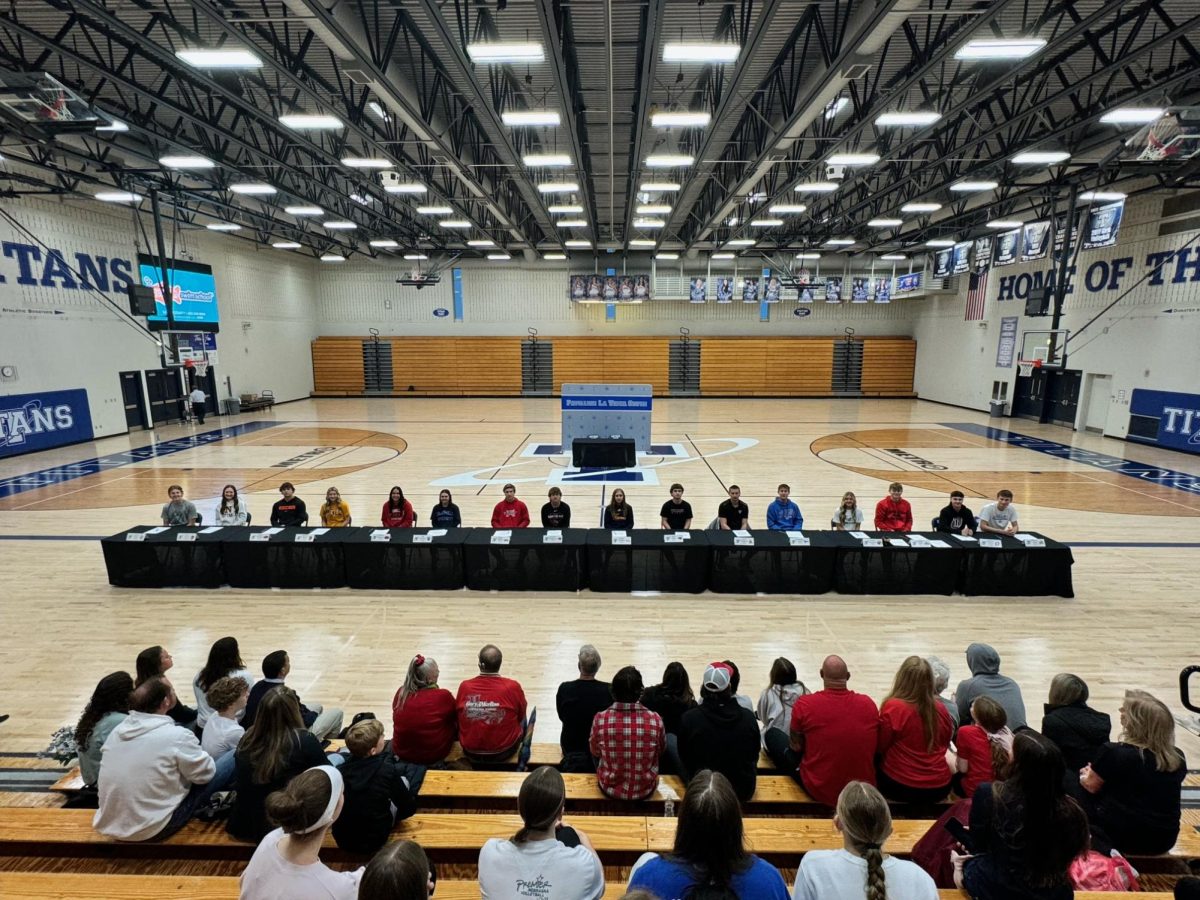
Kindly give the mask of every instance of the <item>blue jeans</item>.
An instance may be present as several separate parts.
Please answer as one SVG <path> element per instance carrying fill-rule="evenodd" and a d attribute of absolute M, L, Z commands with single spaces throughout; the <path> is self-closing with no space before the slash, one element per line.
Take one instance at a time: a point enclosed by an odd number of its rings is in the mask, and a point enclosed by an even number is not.
<path fill-rule="evenodd" d="M 175 810 L 167 824 L 152 840 L 164 840 L 182 828 L 192 817 L 196 811 L 206 805 L 215 794 L 228 789 L 234 781 L 235 769 L 235 750 L 230 750 L 216 761 L 216 770 L 212 779 L 207 784 L 194 784 Z"/>

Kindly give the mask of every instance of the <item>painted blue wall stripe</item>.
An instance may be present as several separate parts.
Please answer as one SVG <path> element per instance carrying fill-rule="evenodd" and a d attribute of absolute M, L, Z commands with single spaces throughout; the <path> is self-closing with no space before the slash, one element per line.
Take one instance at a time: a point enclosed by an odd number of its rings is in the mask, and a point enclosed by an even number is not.
<path fill-rule="evenodd" d="M 462 268 L 454 267 L 452 271 L 453 303 L 453 317 L 454 321 L 459 322 L 463 321 L 463 312 L 464 308 L 463 299 Z"/>

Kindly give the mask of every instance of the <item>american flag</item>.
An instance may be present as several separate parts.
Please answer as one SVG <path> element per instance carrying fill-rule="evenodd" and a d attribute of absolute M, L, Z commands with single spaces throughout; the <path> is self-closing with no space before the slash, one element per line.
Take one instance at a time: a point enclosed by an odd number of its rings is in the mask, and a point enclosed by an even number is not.
<path fill-rule="evenodd" d="M 984 308 L 988 274 L 986 270 L 978 273 L 972 272 L 969 277 L 969 284 L 964 321 L 976 321 L 984 319 Z"/>

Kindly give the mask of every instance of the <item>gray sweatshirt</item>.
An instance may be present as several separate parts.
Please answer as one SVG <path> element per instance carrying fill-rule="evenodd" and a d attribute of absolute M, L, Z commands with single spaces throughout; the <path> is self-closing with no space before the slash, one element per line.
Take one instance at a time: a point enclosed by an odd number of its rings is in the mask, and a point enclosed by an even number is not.
<path fill-rule="evenodd" d="M 961 682 L 955 692 L 955 700 L 958 706 L 960 725 L 972 724 L 970 705 L 976 697 L 988 695 L 1004 708 L 1008 718 L 1007 725 L 1013 731 L 1027 726 L 1025 707 L 1019 685 L 1012 678 L 999 674 L 1000 656 L 992 646 L 982 643 L 973 643 L 967 648 L 966 658 L 972 677 Z"/>

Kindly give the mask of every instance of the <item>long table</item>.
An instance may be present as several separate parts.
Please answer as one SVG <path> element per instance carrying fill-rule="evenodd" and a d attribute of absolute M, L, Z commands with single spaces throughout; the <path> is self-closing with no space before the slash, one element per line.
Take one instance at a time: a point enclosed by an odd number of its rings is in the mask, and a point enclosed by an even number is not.
<path fill-rule="evenodd" d="M 1041 546 L 1030 546 L 1011 536 L 982 536 L 998 547 L 946 534 L 924 533 L 917 535 L 807 531 L 801 541 L 781 532 L 757 530 L 741 535 L 723 531 L 670 532 L 651 529 L 616 532 L 599 529 L 565 529 L 555 534 L 539 528 L 513 530 L 506 541 L 496 541 L 493 529 L 269 528 L 262 526 L 213 528 L 140 526 L 101 540 L 110 585 L 135 588 L 182 586 L 304 589 L 341 587 L 408 590 L 591 591 L 614 593 L 632 592 L 770 594 L 948 594 L 1073 597 L 1071 548 L 1041 535 L 1029 534 Z M 946 545 L 922 544 L 920 537 Z"/>

